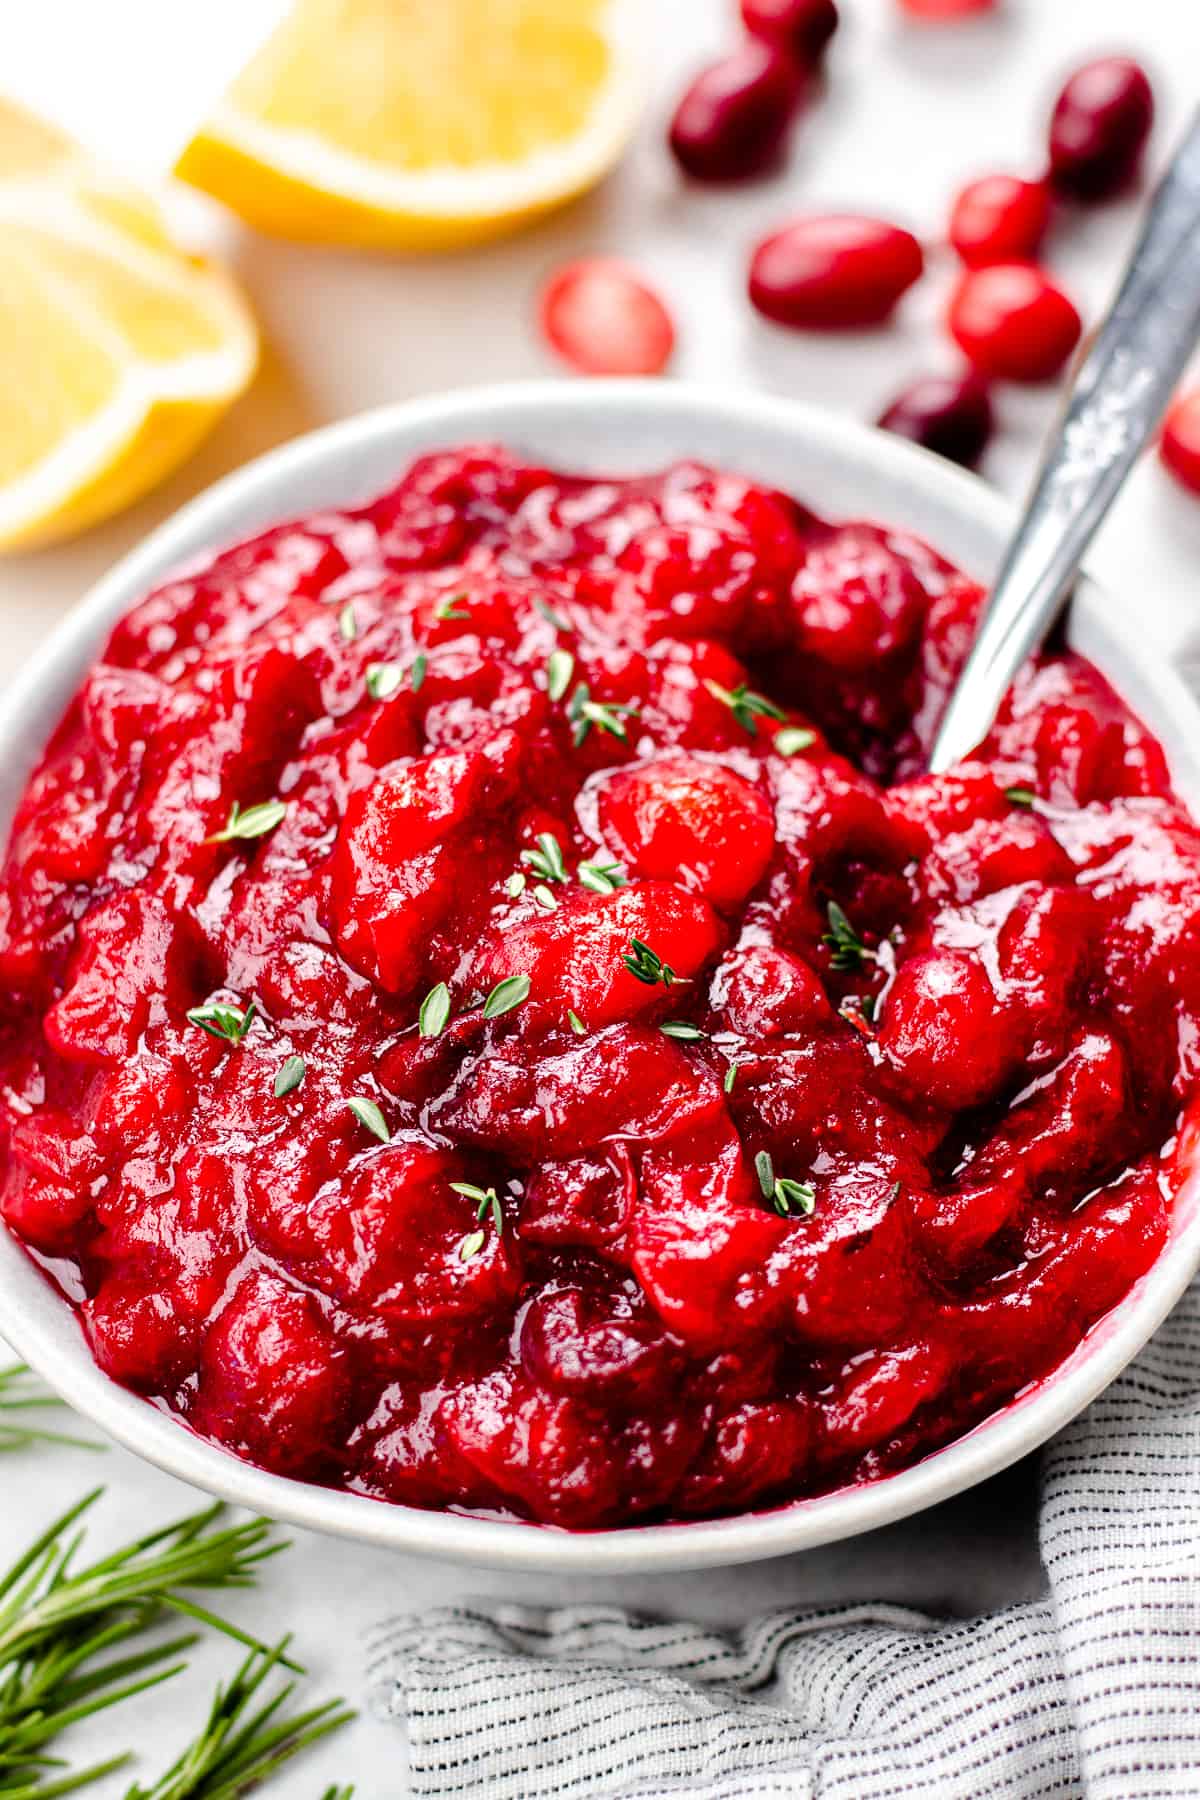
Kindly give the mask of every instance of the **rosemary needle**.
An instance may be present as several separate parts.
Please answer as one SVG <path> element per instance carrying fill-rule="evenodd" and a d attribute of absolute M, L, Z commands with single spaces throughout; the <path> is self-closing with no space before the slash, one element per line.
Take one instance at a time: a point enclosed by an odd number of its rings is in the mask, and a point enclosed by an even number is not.
<path fill-rule="evenodd" d="M 95 1441 L 50 1429 L 26 1415 L 52 1408 L 60 1408 L 65 1404 L 55 1395 L 39 1384 L 25 1364 L 15 1364 L 0 1370 L 0 1452 L 25 1448 L 34 1443 L 52 1443 L 98 1451 L 104 1450 L 105 1446 Z"/>

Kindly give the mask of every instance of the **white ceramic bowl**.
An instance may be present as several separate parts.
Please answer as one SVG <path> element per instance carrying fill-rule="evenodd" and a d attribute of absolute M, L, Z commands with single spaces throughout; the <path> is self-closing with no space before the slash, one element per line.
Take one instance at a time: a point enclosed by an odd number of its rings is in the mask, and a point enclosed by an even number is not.
<path fill-rule="evenodd" d="M 420 451 L 474 439 L 500 440 L 554 466 L 620 474 L 654 468 L 682 455 L 708 460 L 791 491 L 828 517 L 862 517 L 914 530 L 975 577 L 990 575 L 1012 518 L 1006 503 L 973 478 L 891 436 L 795 403 L 653 382 L 559 383 L 479 390 L 383 409 L 304 437 L 227 478 L 152 535 L 81 602 L 0 701 L 0 833 L 6 834 L 16 801 L 49 733 L 118 616 L 178 565 L 293 515 L 363 499 L 386 487 Z M 955 1443 L 886 1480 L 738 1518 L 577 1534 L 380 1503 L 262 1472 L 196 1437 L 174 1419 L 110 1382 L 95 1366 L 72 1314 L 11 1239 L 0 1229 L 0 1331 L 65 1399 L 124 1445 L 190 1483 L 278 1519 L 391 1547 L 496 1566 L 589 1574 L 729 1564 L 811 1548 L 885 1524 L 965 1489 L 1029 1452 L 1068 1422 L 1111 1381 L 1153 1332 L 1200 1266 L 1200 1179 L 1188 1172 L 1177 1195 L 1170 1240 L 1153 1268 L 1054 1374 Z M 1072 611 L 1070 641 L 1098 665 L 1165 744 L 1179 791 L 1200 811 L 1200 710 L 1177 676 L 1144 654 L 1134 614 L 1085 582 Z"/>

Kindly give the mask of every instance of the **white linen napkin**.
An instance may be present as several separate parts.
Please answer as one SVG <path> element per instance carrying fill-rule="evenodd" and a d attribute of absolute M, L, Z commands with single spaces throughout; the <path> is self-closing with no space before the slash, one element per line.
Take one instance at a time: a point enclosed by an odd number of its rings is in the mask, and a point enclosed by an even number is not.
<path fill-rule="evenodd" d="M 1039 1531 L 1048 1595 L 991 1616 L 952 1622 L 891 1606 L 851 1606 L 772 1614 L 729 1636 L 592 1605 L 547 1611 L 506 1604 L 442 1608 L 385 1622 L 372 1637 L 370 1677 L 373 1706 L 407 1724 L 414 1800 L 803 1800 L 967 1800 L 1086 1796 L 1088 1800 L 1173 1800 L 1200 1795 L 1200 1295 L 1197 1282 L 1134 1364 L 1043 1453 Z"/>

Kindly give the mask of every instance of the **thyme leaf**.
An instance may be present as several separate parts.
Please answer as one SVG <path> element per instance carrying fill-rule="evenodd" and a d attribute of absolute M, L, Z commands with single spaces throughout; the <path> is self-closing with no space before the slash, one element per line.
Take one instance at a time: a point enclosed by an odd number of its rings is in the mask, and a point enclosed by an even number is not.
<path fill-rule="evenodd" d="M 438 982 L 425 997 L 418 1012 L 418 1030 L 421 1038 L 438 1038 L 444 1030 L 449 1020 L 451 1009 L 450 993 L 445 982 Z"/>
<path fill-rule="evenodd" d="M 347 1098 L 346 1105 L 358 1121 L 382 1143 L 387 1145 L 391 1140 L 391 1132 L 377 1103 L 365 1096 L 355 1095 Z"/>
<path fill-rule="evenodd" d="M 265 835 L 277 827 L 286 815 L 287 809 L 286 803 L 275 799 L 251 806 L 243 811 L 235 800 L 232 806 L 226 826 L 205 840 L 209 844 L 222 843 L 237 840 L 253 840 Z"/>
<path fill-rule="evenodd" d="M 502 979 L 489 993 L 483 1007 L 483 1017 L 489 1020 L 503 1015 L 524 1003 L 530 993 L 531 981 L 526 973 Z"/>
<path fill-rule="evenodd" d="M 273 1090 L 275 1098 L 281 1099 L 299 1087 L 305 1079 L 306 1065 L 303 1057 L 294 1054 L 288 1057 L 280 1067 L 275 1078 Z"/>

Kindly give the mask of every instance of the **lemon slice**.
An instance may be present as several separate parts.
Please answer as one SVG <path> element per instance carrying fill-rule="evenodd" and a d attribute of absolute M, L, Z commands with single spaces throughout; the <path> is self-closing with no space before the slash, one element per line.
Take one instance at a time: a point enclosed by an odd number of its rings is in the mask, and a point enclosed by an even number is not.
<path fill-rule="evenodd" d="M 239 77 L 215 115 L 183 153 L 176 171 L 264 231 L 310 241 L 402 249 L 435 249 L 485 240 L 558 205 L 595 183 L 618 158 L 640 113 L 644 13 L 638 30 L 633 0 L 297 0 L 279 29 Z"/>
<path fill-rule="evenodd" d="M 217 270 L 176 250 L 151 199 L 89 161 L 69 140 L 8 102 L 0 101 L 0 389 L 6 398 L 0 417 L 0 550 L 51 542 L 106 517 L 144 492 L 179 462 L 247 384 L 257 364 L 257 339 L 252 319 L 234 284 Z"/>

